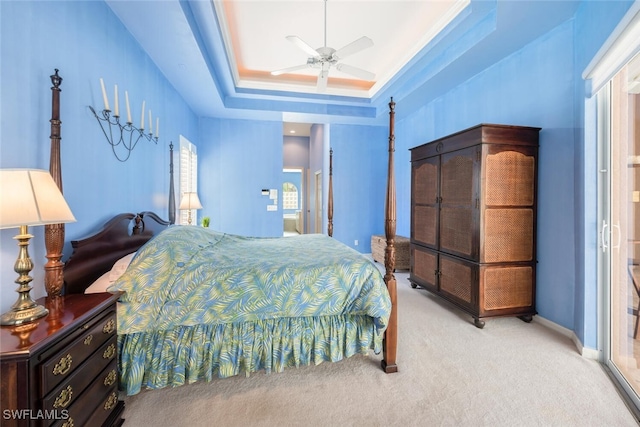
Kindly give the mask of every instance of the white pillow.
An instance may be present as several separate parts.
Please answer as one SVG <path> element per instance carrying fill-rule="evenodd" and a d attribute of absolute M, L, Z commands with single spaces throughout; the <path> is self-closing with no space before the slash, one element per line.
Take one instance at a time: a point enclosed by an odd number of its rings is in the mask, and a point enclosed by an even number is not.
<path fill-rule="evenodd" d="M 110 272 L 106 272 L 90 285 L 85 291 L 86 294 L 107 292 L 107 287 L 114 283 L 109 280 L 109 276 Z"/>
<path fill-rule="evenodd" d="M 107 292 L 107 288 L 112 284 L 125 272 L 135 253 L 135 252 L 122 257 L 114 264 L 111 270 L 105 273 L 90 285 L 85 291 L 85 293 L 98 293 Z"/>
<path fill-rule="evenodd" d="M 126 270 L 132 259 L 135 254 L 135 252 L 125 256 L 120 259 L 115 263 L 110 271 L 109 280 L 115 282 Z"/>

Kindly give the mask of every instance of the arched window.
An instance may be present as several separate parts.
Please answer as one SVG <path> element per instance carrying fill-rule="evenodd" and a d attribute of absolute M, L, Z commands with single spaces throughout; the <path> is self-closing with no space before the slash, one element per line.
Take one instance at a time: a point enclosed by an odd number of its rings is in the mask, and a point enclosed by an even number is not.
<path fill-rule="evenodd" d="M 283 185 L 283 191 L 282 189 L 283 197 L 283 209 L 298 209 L 299 204 L 298 203 L 298 189 L 293 183 L 289 182 L 285 182 Z"/>

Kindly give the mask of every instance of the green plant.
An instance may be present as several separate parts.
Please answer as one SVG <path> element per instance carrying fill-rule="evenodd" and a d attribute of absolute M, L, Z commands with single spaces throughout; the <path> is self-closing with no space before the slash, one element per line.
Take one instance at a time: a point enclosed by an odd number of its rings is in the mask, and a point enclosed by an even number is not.
<path fill-rule="evenodd" d="M 208 228 L 210 223 L 210 218 L 207 216 L 206 216 L 202 218 L 202 226 L 206 228 Z"/>

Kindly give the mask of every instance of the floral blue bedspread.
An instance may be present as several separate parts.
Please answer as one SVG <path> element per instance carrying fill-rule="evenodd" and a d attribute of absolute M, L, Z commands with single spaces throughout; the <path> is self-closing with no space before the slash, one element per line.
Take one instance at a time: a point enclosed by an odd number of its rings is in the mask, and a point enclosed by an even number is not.
<path fill-rule="evenodd" d="M 118 334 L 127 334 L 168 330 L 180 326 L 234 324 L 283 318 L 317 317 L 343 315 L 366 315 L 374 319 L 377 332 L 381 333 L 387 324 L 391 308 L 391 303 L 382 275 L 374 264 L 363 255 L 330 237 L 318 234 L 278 238 L 256 238 L 226 234 L 195 226 L 172 226 L 160 233 L 139 250 L 124 274 L 110 287 L 109 291 L 124 291 L 118 311 Z"/>

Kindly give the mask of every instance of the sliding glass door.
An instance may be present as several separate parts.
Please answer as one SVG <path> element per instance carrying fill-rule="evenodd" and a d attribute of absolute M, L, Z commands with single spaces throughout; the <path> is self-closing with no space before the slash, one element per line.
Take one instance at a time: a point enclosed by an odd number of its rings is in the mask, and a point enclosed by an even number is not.
<path fill-rule="evenodd" d="M 640 408 L 640 333 L 639 329 L 640 309 L 640 55 L 625 65 L 597 95 L 599 154 L 599 180 L 600 276 L 603 283 L 604 315 L 604 361 L 621 387 L 638 408 Z"/>

